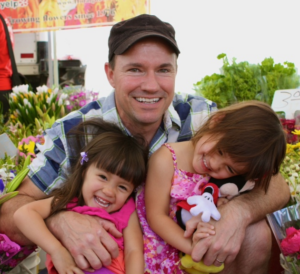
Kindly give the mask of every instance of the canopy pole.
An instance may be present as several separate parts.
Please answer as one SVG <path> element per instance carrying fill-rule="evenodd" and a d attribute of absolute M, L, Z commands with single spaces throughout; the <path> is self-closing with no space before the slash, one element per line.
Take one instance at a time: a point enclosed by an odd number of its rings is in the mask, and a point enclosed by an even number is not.
<path fill-rule="evenodd" d="M 52 54 L 52 42 L 51 31 L 49 31 L 48 34 L 48 74 L 49 72 L 48 79 L 48 86 L 51 87 L 52 87 L 54 83 L 53 75 L 53 71 Z"/>
<path fill-rule="evenodd" d="M 54 54 L 53 59 L 53 63 L 54 79 L 54 83 L 55 87 L 58 87 L 59 86 L 59 82 L 58 67 L 57 53 L 56 48 L 57 43 L 56 42 L 56 31 L 53 31 L 53 52 Z"/>

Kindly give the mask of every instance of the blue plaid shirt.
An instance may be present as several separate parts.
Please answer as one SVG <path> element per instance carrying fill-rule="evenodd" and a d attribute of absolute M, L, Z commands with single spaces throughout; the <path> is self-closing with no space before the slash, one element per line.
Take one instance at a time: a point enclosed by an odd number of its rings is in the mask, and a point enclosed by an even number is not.
<path fill-rule="evenodd" d="M 90 103 L 79 110 L 72 112 L 61 119 L 57 120 L 51 129 L 46 130 L 45 135 L 45 143 L 42 145 L 36 144 L 39 152 L 29 167 L 30 170 L 28 175 L 35 185 L 44 192 L 48 194 L 55 188 L 59 187 L 65 180 L 70 163 L 69 159 L 70 153 L 67 144 L 66 134 L 77 124 L 90 118 L 101 117 L 105 120 L 115 123 L 127 134 L 130 135 L 129 130 L 125 128 L 117 112 L 113 92 L 109 96 Z M 211 112 L 217 109 L 216 104 L 199 96 L 179 94 L 175 94 L 173 102 L 164 115 L 163 122 L 150 143 L 150 155 L 166 142 L 173 142 L 189 140 L 193 134 L 206 119 Z"/>

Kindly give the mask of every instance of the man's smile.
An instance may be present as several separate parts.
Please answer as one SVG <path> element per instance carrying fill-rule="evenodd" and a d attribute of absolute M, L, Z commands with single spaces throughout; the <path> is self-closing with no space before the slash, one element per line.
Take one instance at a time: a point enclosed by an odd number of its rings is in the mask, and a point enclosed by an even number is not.
<path fill-rule="evenodd" d="M 146 98 L 139 97 L 135 98 L 138 102 L 150 104 L 156 103 L 161 99 L 159 98 Z"/>

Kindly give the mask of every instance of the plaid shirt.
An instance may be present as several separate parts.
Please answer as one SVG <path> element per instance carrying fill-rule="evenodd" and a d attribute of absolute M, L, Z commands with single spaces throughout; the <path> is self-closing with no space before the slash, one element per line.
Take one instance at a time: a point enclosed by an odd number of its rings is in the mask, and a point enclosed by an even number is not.
<path fill-rule="evenodd" d="M 42 145 L 37 144 L 37 148 L 39 152 L 29 167 L 29 177 L 39 189 L 48 194 L 55 188 L 59 187 L 65 180 L 70 163 L 69 159 L 70 153 L 67 144 L 66 135 L 68 131 L 79 123 L 90 118 L 101 117 L 106 121 L 115 122 L 126 134 L 130 135 L 129 130 L 125 128 L 117 112 L 113 92 L 109 96 L 90 103 L 78 111 L 74 111 L 61 119 L 57 120 L 51 129 L 46 130 L 45 135 L 45 143 Z M 189 140 L 193 134 L 206 119 L 211 112 L 216 110 L 216 104 L 208 100 L 198 96 L 191 95 L 175 94 L 173 102 L 165 113 L 163 120 L 158 130 L 150 143 L 150 155 L 166 142 L 173 142 Z"/>

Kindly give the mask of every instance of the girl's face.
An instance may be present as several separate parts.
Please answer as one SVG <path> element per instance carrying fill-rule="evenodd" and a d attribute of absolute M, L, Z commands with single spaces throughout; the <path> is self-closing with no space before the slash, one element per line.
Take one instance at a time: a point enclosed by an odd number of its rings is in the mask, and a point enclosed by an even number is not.
<path fill-rule="evenodd" d="M 82 194 L 86 205 L 91 207 L 95 207 L 102 208 L 109 213 L 114 212 L 118 210 L 123 206 L 134 189 L 134 187 L 132 183 L 116 175 L 96 167 L 95 165 L 91 165 L 87 170 L 85 174 L 84 179 L 82 190 Z"/>
<path fill-rule="evenodd" d="M 244 174 L 246 168 L 244 164 L 239 163 L 235 163 L 235 162 L 231 160 L 230 156 L 221 150 L 214 150 L 215 147 L 218 141 L 214 138 L 209 135 L 204 135 L 196 144 L 194 151 L 193 159 L 192 161 L 192 165 L 196 173 L 202 174 L 206 174 L 217 179 L 223 179 L 238 175 Z"/>

